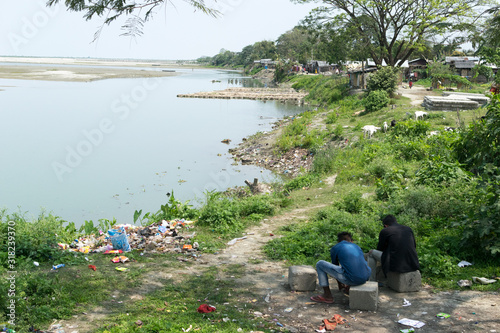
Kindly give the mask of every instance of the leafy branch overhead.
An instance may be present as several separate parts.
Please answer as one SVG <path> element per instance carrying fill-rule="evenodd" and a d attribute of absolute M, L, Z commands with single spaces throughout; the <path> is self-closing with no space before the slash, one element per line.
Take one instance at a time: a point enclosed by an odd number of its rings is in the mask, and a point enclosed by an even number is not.
<path fill-rule="evenodd" d="M 476 11 L 487 2 L 480 0 L 440 0 L 436 1 L 414 0 L 321 0 L 324 5 L 314 10 L 304 22 L 308 24 L 319 24 L 332 23 L 339 29 L 354 27 L 358 33 L 351 37 L 358 39 L 365 47 L 370 56 L 377 65 L 382 65 L 383 60 L 388 66 L 400 66 L 415 52 L 425 47 L 426 41 L 434 36 L 442 36 L 447 33 L 460 32 L 465 23 L 472 22 L 477 16 Z M 292 0 L 297 3 L 308 3 L 316 0 Z"/>
<path fill-rule="evenodd" d="M 144 22 L 151 18 L 155 14 L 155 10 L 169 2 L 168 0 L 144 0 L 140 1 L 120 0 L 47 0 L 47 6 L 54 6 L 63 1 L 69 11 L 83 12 L 85 20 L 90 20 L 96 17 L 105 17 L 103 26 L 108 25 L 120 17 L 130 17 L 122 27 L 122 29 L 128 31 L 122 35 L 129 36 L 134 36 L 141 35 Z M 217 17 L 221 14 L 217 10 L 209 7 L 204 0 L 181 0 L 192 6 L 196 10 L 213 17 Z M 102 28 L 95 34 L 97 39 Z"/>

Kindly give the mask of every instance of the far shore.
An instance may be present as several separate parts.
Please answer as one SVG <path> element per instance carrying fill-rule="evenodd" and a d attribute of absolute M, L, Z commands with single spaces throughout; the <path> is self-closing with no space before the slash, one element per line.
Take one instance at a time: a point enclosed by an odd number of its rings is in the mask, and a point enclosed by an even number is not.
<path fill-rule="evenodd" d="M 30 57 L 0 57 L 0 63 L 4 64 L 0 66 L 0 78 L 9 79 L 34 80 L 84 82 L 114 78 L 142 78 L 172 76 L 178 74 L 171 68 L 201 68 L 195 64 L 174 61 L 158 60 L 141 60 L 74 58 L 52 58 Z"/>

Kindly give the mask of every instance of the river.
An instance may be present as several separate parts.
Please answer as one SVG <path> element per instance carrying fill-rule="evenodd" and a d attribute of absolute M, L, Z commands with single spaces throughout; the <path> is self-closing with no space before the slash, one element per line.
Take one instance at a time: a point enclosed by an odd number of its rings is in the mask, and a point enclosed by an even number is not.
<path fill-rule="evenodd" d="M 235 147 L 243 138 L 258 132 L 271 130 L 273 123 L 279 119 L 303 111 L 298 106 L 287 104 L 246 100 L 181 99 L 176 95 L 250 85 L 256 83 L 238 72 L 204 69 L 175 69 L 180 75 L 160 78 L 136 79 L 112 79 L 89 82 L 65 82 L 0 79 L 0 122 L 3 126 L 0 135 L 2 162 L 0 166 L 0 207 L 12 212 L 21 212 L 30 220 L 44 210 L 80 226 L 85 220 L 117 219 L 118 223 L 133 223 L 134 210 L 155 212 L 168 201 L 167 193 L 174 192 L 175 197 L 183 202 L 188 201 L 195 206 L 202 204 L 205 192 L 243 185 L 245 180 L 274 181 L 277 176 L 264 169 L 248 165 L 235 165 L 227 149 Z M 230 145 L 222 143 L 223 139 L 231 139 Z"/>

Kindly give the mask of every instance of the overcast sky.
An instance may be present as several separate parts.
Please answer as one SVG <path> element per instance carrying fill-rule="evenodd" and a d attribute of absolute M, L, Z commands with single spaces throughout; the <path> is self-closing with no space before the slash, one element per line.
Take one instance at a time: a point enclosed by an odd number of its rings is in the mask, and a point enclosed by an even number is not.
<path fill-rule="evenodd" d="M 147 59 L 195 59 L 201 56 L 213 56 L 223 48 L 233 51 L 240 51 L 245 46 L 261 40 L 275 40 L 283 33 L 291 29 L 317 5 L 311 4 L 294 4 L 287 0 L 218 0 L 216 5 L 224 15 L 219 18 L 213 18 L 195 10 L 181 0 L 171 0 L 176 5 L 169 4 L 160 8 L 151 21 L 146 22 L 143 36 L 134 39 L 118 36 L 123 32 L 120 28 L 124 21 L 116 22 L 109 26 L 105 26 L 98 41 L 92 43 L 95 34 L 104 19 L 84 20 L 83 13 L 67 12 L 63 5 L 49 8 L 45 7 L 45 0 L 16 0 L 0 2 L 0 27 L 1 31 L 0 56 L 40 56 Z"/>

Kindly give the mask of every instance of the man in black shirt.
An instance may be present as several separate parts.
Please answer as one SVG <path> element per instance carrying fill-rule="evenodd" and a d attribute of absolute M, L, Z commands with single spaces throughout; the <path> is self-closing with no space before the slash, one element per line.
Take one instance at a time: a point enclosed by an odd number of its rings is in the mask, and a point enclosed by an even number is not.
<path fill-rule="evenodd" d="M 379 235 L 379 240 L 377 250 L 369 250 L 368 263 L 372 271 L 370 281 L 376 281 L 376 265 L 377 261 L 381 261 L 383 271 L 386 276 L 389 271 L 403 273 L 419 270 L 419 263 L 416 248 L 415 238 L 412 230 L 410 227 L 398 224 L 396 218 L 392 215 L 388 215 L 382 219 L 383 227 Z"/>

